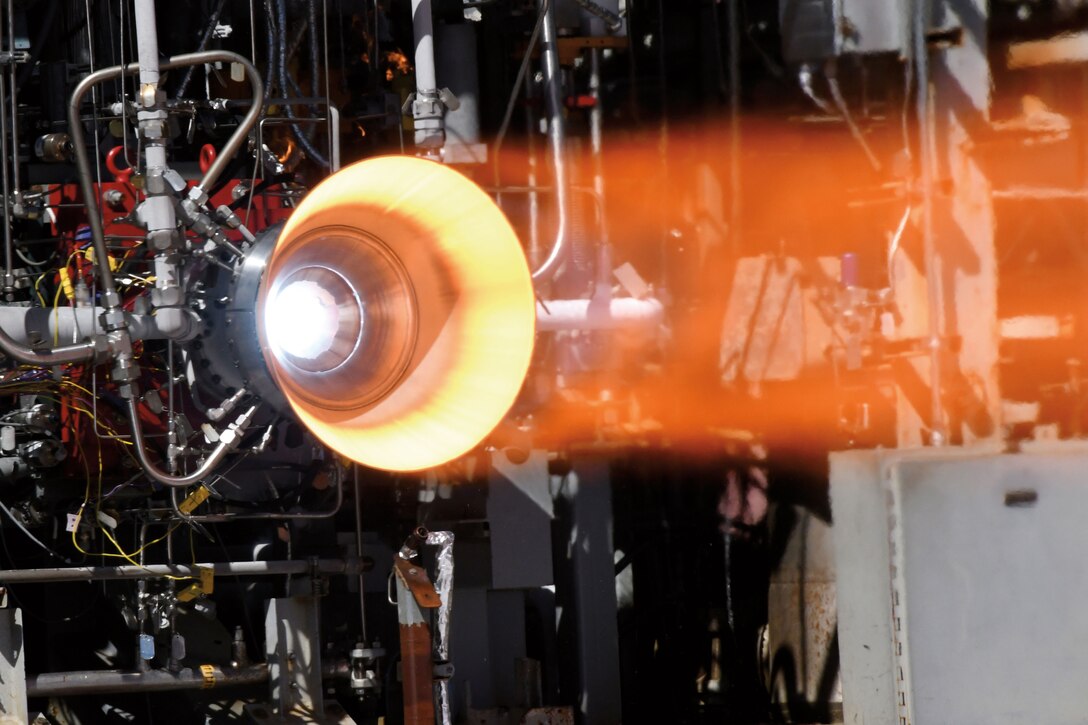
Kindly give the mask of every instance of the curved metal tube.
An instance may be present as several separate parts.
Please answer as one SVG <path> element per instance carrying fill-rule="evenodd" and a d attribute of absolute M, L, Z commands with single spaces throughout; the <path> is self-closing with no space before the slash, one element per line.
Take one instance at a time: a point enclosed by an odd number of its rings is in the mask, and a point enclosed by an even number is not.
<path fill-rule="evenodd" d="M 86 150 L 80 111 L 84 97 L 91 88 L 99 83 L 139 72 L 140 63 L 131 63 L 124 66 L 115 66 L 94 72 L 82 79 L 73 91 L 68 107 L 69 130 L 78 172 L 81 192 L 84 199 L 96 256 L 101 260 L 108 257 L 101 216 L 95 199 L 92 173 Z M 219 61 L 242 64 L 253 90 L 253 102 L 243 120 L 205 173 L 198 186 L 202 191 L 212 186 L 222 174 L 258 120 L 264 103 L 264 89 L 260 74 L 247 59 L 236 53 L 219 49 L 175 56 L 159 64 L 160 71 Z M 108 266 L 100 263 L 97 267 L 105 296 L 103 302 L 108 312 L 119 307 L 112 273 Z"/>
<path fill-rule="evenodd" d="M 35 315 L 43 315 L 47 318 L 42 326 L 51 333 L 57 330 L 59 337 L 70 338 L 74 328 L 79 329 L 76 323 L 77 312 L 86 317 L 95 312 L 95 308 L 64 308 L 58 316 L 52 309 L 0 307 L 0 351 L 10 358 L 24 364 L 44 367 L 92 360 L 98 351 L 96 343 L 93 339 L 51 348 L 36 348 L 28 345 L 29 321 Z M 95 320 L 89 320 L 91 324 L 85 325 L 85 329 L 97 331 Z M 58 324 L 65 327 L 66 334 L 59 335 Z M 17 337 L 22 332 L 22 339 Z M 49 337 L 43 333 L 42 338 Z M 9 329 L 15 332 L 14 336 Z M 69 325 L 63 324 L 70 321 Z"/>
<path fill-rule="evenodd" d="M 238 54 L 227 51 L 214 50 L 174 57 L 160 66 L 164 69 L 176 68 L 175 61 L 181 64 L 182 59 L 204 56 L 209 60 L 197 61 L 201 63 L 218 60 L 241 64 L 250 82 L 253 94 L 252 105 L 238 127 L 219 152 L 215 160 L 205 173 L 198 186 L 203 190 L 211 188 L 226 169 L 242 146 L 249 134 L 255 126 L 263 110 L 264 100 L 263 82 L 258 71 L 249 60 Z"/>
<path fill-rule="evenodd" d="M 930 426 L 929 441 L 932 446 L 942 446 L 948 442 L 948 428 L 945 420 L 943 399 L 944 391 L 942 368 L 944 349 L 941 334 L 941 320 L 944 303 L 941 281 L 941 256 L 935 230 L 935 204 L 936 176 L 938 172 L 936 126 L 929 90 L 930 79 L 929 50 L 926 37 L 931 3 L 926 0 L 920 0 L 912 6 L 913 56 L 918 91 L 916 105 L 922 191 L 922 223 L 924 264 L 928 311 L 928 340 L 930 371 Z"/>
<path fill-rule="evenodd" d="M 150 459 L 144 446 L 144 439 L 138 411 L 137 399 L 128 398 L 127 407 L 136 455 L 141 466 L 152 479 L 168 487 L 187 487 L 204 479 L 217 467 L 233 448 L 232 439 L 221 440 L 196 471 L 185 475 L 171 475 L 160 470 Z M 253 407 L 248 415 L 252 417 Z"/>
<path fill-rule="evenodd" d="M 39 350 L 21 344 L 7 333 L 0 329 L 0 351 L 12 359 L 24 364 L 42 367 L 90 361 L 95 357 L 97 350 L 95 341 L 89 340 L 79 343 L 57 347 L 50 349 L 44 348 Z"/>
<path fill-rule="evenodd" d="M 542 52 L 544 85 L 549 116 L 548 131 L 556 199 L 557 228 L 556 237 L 548 257 L 532 275 L 533 283 L 547 281 L 553 278 L 568 254 L 569 238 L 569 183 L 565 152 L 565 129 L 561 91 L 561 75 L 558 52 L 558 35 L 553 5 L 549 0 L 537 0 L 543 17 Z"/>

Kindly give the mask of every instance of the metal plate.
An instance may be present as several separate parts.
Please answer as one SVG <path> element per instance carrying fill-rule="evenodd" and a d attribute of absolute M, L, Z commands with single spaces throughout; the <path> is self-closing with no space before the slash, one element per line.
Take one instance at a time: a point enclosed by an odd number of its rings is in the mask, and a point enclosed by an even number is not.
<path fill-rule="evenodd" d="M 1088 509 L 1088 488 L 1083 477 L 1088 458 L 1082 446 L 1055 446 L 1052 450 L 1015 455 L 957 450 L 912 452 L 859 452 L 832 456 L 832 490 L 836 551 L 840 555 L 838 591 L 846 721 L 859 723 L 900 722 L 959 725 L 998 722 L 1008 725 L 1084 723 L 1083 673 L 1088 672 L 1088 650 L 1081 645 L 1088 633 L 1088 580 L 1079 576 L 1088 539 L 1081 512 Z M 888 536 L 879 544 L 881 528 Z M 897 718 L 887 720 L 891 707 Z"/>

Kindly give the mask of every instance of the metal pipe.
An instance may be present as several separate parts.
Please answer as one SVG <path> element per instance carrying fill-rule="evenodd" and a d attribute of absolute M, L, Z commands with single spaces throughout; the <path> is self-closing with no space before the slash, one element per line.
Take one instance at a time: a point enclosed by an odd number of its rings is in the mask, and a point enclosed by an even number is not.
<path fill-rule="evenodd" d="M 557 222 L 556 237 L 548 257 L 540 267 L 532 273 L 533 282 L 545 282 L 553 278 L 568 255 L 569 231 L 569 183 L 565 152 L 565 128 L 561 88 L 562 81 L 558 50 L 558 35 L 553 4 L 550 0 L 537 0 L 543 20 L 541 53 L 543 62 L 543 81 L 547 111 L 549 115 L 548 128 L 553 176 L 556 193 L 556 212 Z"/>
<path fill-rule="evenodd" d="M 87 218 L 92 234 L 96 257 L 100 260 L 108 259 L 101 217 L 95 198 L 93 177 L 86 151 L 80 112 L 84 96 L 94 85 L 141 71 L 139 62 L 102 69 L 90 74 L 78 83 L 69 101 L 69 132 L 72 142 L 82 194 L 86 205 Z M 264 88 L 260 75 L 251 63 L 241 55 L 224 50 L 212 50 L 176 56 L 159 64 L 159 70 L 168 70 L 218 61 L 242 64 L 254 92 L 252 104 L 238 127 L 205 173 L 198 186 L 202 190 L 208 189 L 216 182 L 240 148 L 260 116 L 264 101 Z M 107 264 L 98 264 L 98 268 L 107 309 L 114 309 L 119 305 L 112 274 Z M 108 297 L 111 291 L 114 297 L 112 305 Z"/>
<path fill-rule="evenodd" d="M 17 100 L 18 90 L 16 64 L 12 61 L 9 66 L 9 71 L 11 98 L 11 121 L 12 151 L 11 155 L 12 163 L 13 194 L 18 198 L 21 184 L 19 162 L 19 142 L 17 108 L 18 104 Z M 14 21 L 15 23 L 13 0 L 8 0 L 7 4 L 8 24 L 8 51 L 14 58 L 15 46 Z"/>
<path fill-rule="evenodd" d="M 27 345 L 40 340 L 58 340 L 68 342 L 101 334 L 105 331 L 101 324 L 102 307 L 62 308 L 32 308 L 0 306 L 0 332 L 19 345 Z M 131 313 L 125 312 L 126 325 L 133 340 L 160 340 L 171 338 L 160 328 L 156 315 Z"/>
<path fill-rule="evenodd" d="M 593 167 L 593 188 L 597 203 L 597 226 L 599 233 L 596 266 L 596 278 L 594 296 L 611 297 L 612 253 L 605 210 L 605 180 L 603 166 L 603 111 L 601 104 L 600 50 L 592 47 L 589 51 L 590 61 L 589 90 L 594 102 L 590 112 L 590 130 Z"/>
<path fill-rule="evenodd" d="M 412 108 L 415 130 L 415 144 L 429 152 L 436 153 L 443 146 L 444 138 L 443 105 L 439 96 L 435 61 L 433 21 L 431 0 L 412 0 L 411 4 L 414 38 L 415 42 L 414 59 L 416 90 Z"/>
<path fill-rule="evenodd" d="M 525 83 L 525 98 L 524 111 L 526 127 L 527 147 L 527 171 L 526 182 L 529 189 L 529 235 L 528 256 L 530 266 L 536 265 L 541 255 L 540 230 L 540 201 L 537 186 L 539 184 L 536 119 L 533 109 L 533 93 L 534 83 Z M 497 199 L 502 192 L 496 191 Z"/>
<path fill-rule="evenodd" d="M 140 579 L 137 583 L 137 626 L 134 649 L 136 666 L 140 673 L 151 670 L 151 657 L 144 653 L 143 641 L 147 635 L 147 623 L 149 618 L 148 609 L 147 584 L 146 579 Z M 146 523 L 140 528 L 139 551 L 139 558 L 138 565 L 143 566 L 145 562 L 146 548 L 146 533 L 147 527 Z M 152 654 L 155 647 L 152 644 Z"/>
<path fill-rule="evenodd" d="M 352 465 L 353 472 L 356 537 L 356 556 L 362 559 L 363 539 L 363 523 L 361 501 L 361 485 L 359 476 L 358 465 Z M 365 593 L 365 575 L 361 570 L 358 576 L 360 620 L 360 639 L 365 644 L 369 644 L 367 629 L 367 623 Z"/>
<path fill-rule="evenodd" d="M 537 330 L 543 332 L 566 330 L 639 330 L 649 333 L 654 332 L 664 319 L 664 307 L 658 299 L 610 298 L 595 297 L 586 299 L 537 301 Z"/>
<path fill-rule="evenodd" d="M 262 80 L 256 68 L 244 57 L 232 52 L 215 50 L 187 56 L 179 56 L 170 60 L 163 68 L 176 67 L 175 62 L 185 58 L 201 55 L 209 58 L 199 63 L 220 61 L 238 63 L 242 65 L 250 82 L 253 96 L 251 107 L 234 133 L 219 152 L 212 164 L 205 173 L 198 186 L 205 191 L 213 186 L 239 151 L 261 115 L 264 103 L 264 92 Z"/>
<path fill-rule="evenodd" d="M 0 351 L 10 358 L 18 362 L 39 367 L 48 367 L 92 360 L 96 355 L 98 350 L 95 340 L 90 340 L 74 344 L 50 348 L 34 349 L 21 344 L 0 328 Z"/>
<path fill-rule="evenodd" d="M 739 258 L 741 239 L 741 211 L 742 207 L 741 180 L 742 171 L 741 160 L 741 78 L 740 65 L 741 61 L 740 36 L 741 21 L 739 15 L 740 0 L 730 0 L 727 10 L 729 53 L 729 77 L 730 147 L 730 225 L 729 234 L 730 244 L 734 257 Z"/>
<path fill-rule="evenodd" d="M 173 475 L 163 472 L 151 461 L 145 448 L 142 426 L 139 416 L 137 399 L 131 396 L 127 401 L 128 415 L 132 432 L 133 445 L 138 461 L 145 472 L 156 481 L 168 487 L 186 487 L 201 481 L 209 475 L 238 444 L 245 429 L 251 421 L 256 411 L 256 406 L 252 406 L 222 433 L 218 444 L 194 472 L 184 475 Z"/>
<path fill-rule="evenodd" d="M 223 667 L 213 664 L 211 674 L 186 668 L 176 672 L 165 670 L 132 671 L 100 670 L 43 673 L 26 676 L 27 698 L 161 692 L 249 686 L 266 684 L 270 677 L 270 668 L 266 662 L 243 666 Z M 342 660 L 322 661 L 322 677 L 329 679 L 346 679 L 350 674 L 350 666 Z"/>
<path fill-rule="evenodd" d="M 260 685 L 268 682 L 269 670 L 267 664 L 262 663 L 243 667 L 224 667 L 214 666 L 212 672 L 206 675 L 203 671 L 186 668 L 175 673 L 165 670 L 131 671 L 107 670 L 46 673 L 26 676 L 27 697 L 79 696 L 84 695 L 129 693 L 134 692 L 146 693 Z"/>
<path fill-rule="evenodd" d="M 411 5 L 414 41 L 414 69 L 417 92 L 423 95 L 437 94 L 437 74 L 435 63 L 432 6 L 430 0 L 412 0 Z"/>
<path fill-rule="evenodd" d="M 135 0 L 134 7 L 135 35 L 137 39 L 137 52 L 140 82 L 142 86 L 151 86 L 156 90 L 160 79 L 159 56 L 157 38 L 157 26 L 154 0 Z M 141 87 L 141 94 L 145 91 Z"/>
<path fill-rule="evenodd" d="M 11 224 L 11 214 L 10 181 L 8 163 L 10 157 L 8 143 L 8 118 L 5 111 L 7 103 L 7 79 L 4 74 L 0 74 L 0 157 L 0 192 L 2 196 L 4 252 L 5 272 L 3 283 L 4 294 L 10 301 L 14 288 L 13 263 L 13 244 Z"/>
<path fill-rule="evenodd" d="M 914 62 L 918 78 L 917 91 L 917 111 L 923 193 L 923 240 L 928 309 L 928 342 L 930 362 L 931 401 L 930 422 L 930 444 L 936 446 L 944 445 L 947 439 L 942 400 L 942 344 L 940 332 L 941 326 L 942 297 L 940 287 L 940 257 L 937 248 L 934 226 L 934 188 L 937 163 L 935 121 L 931 105 L 928 49 L 926 34 L 930 14 L 928 0 L 915 0 L 913 25 L 914 39 Z"/>
<path fill-rule="evenodd" d="M 364 569 L 360 558 L 349 559 L 306 559 L 270 561 L 215 562 L 186 565 L 147 564 L 142 566 L 130 565 L 111 567 L 67 567 L 0 570 L 0 583 L 6 584 L 25 583 L 47 583 L 77 581 L 139 580 L 168 576 L 199 577 L 201 569 L 211 569 L 216 577 L 231 576 L 274 576 L 310 574 L 355 575 Z"/>
<path fill-rule="evenodd" d="M 622 29 L 623 23 L 622 19 L 618 14 L 607 8 L 600 5 L 592 0 L 575 0 L 576 4 L 587 12 L 603 21 L 611 32 L 615 33 Z"/>

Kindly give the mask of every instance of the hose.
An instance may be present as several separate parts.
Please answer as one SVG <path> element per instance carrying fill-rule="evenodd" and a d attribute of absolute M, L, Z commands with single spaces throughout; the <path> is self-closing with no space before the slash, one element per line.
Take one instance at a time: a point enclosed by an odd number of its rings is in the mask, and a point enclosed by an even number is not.
<path fill-rule="evenodd" d="M 277 68 L 281 92 L 286 96 L 290 87 L 286 67 L 287 50 L 286 43 L 286 0 L 275 0 L 277 24 L 279 31 L 277 35 L 278 49 L 277 57 L 278 61 Z M 289 127 L 293 135 L 306 155 L 319 165 L 326 169 L 330 168 L 330 163 L 316 148 L 297 123 L 299 119 L 290 103 L 284 103 L 284 110 L 290 122 Z"/>
<path fill-rule="evenodd" d="M 16 82 L 16 90 L 20 92 L 32 73 L 37 59 L 54 25 L 61 0 L 51 0 L 46 10 L 40 27 L 31 47 L 29 57 L 19 72 Z"/>
<path fill-rule="evenodd" d="M 201 52 L 205 50 L 217 25 L 221 14 L 227 0 L 220 0 L 211 15 L 208 24 L 203 33 L 196 52 Z M 190 66 L 186 70 L 176 92 L 177 97 L 184 97 L 186 91 L 194 73 L 195 66 Z"/>

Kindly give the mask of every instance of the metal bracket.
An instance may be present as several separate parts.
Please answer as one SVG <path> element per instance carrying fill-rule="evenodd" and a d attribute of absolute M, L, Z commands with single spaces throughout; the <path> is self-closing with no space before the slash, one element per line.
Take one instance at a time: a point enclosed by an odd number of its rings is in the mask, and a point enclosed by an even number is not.
<path fill-rule="evenodd" d="M 398 578 L 411 593 L 418 606 L 424 609 L 434 609 L 441 606 L 441 600 L 434 586 L 431 582 L 424 567 L 399 557 L 394 559 L 394 570 Z"/>
<path fill-rule="evenodd" d="M 354 722 L 338 704 L 325 702 L 322 682 L 319 598 L 311 596 L 271 599 L 265 621 L 266 657 L 269 664 L 272 706 L 257 704 L 246 705 L 245 710 L 254 723 L 318 723 L 330 725 L 348 725 Z"/>
<path fill-rule="evenodd" d="M 19 64 L 29 62 L 30 58 L 30 55 L 28 51 L 0 51 L 0 65 L 6 65 Z"/>

